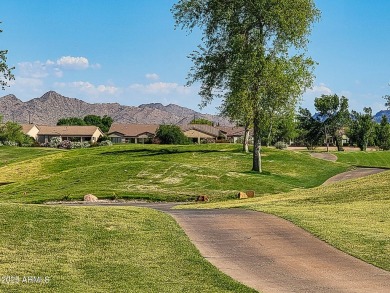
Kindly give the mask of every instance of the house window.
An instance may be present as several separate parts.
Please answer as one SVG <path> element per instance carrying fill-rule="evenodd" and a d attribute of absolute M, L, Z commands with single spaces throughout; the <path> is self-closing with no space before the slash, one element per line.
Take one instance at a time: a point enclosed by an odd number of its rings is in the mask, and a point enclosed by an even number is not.
<path fill-rule="evenodd" d="M 112 144 L 113 143 L 121 143 L 122 141 L 121 137 L 111 137 Z"/>

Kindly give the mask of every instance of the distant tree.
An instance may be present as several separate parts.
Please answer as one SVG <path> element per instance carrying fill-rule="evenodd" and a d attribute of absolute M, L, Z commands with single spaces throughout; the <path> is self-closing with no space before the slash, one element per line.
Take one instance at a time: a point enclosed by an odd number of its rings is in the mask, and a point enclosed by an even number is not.
<path fill-rule="evenodd" d="M 180 145 L 183 144 L 187 144 L 189 143 L 188 139 L 184 134 L 180 128 L 179 126 L 173 125 L 160 125 L 156 132 L 156 137 L 162 145 L 163 144 L 176 144 Z"/>
<path fill-rule="evenodd" d="M 99 116 L 95 115 L 86 115 L 83 119 L 76 117 L 62 118 L 58 120 L 57 125 L 75 125 L 82 126 L 89 125 L 99 127 L 103 132 L 107 133 L 110 127 L 113 122 L 113 119 L 105 114 L 103 118 Z"/>
<path fill-rule="evenodd" d="M 295 118 L 296 118 L 296 115 L 294 111 L 292 111 L 289 113 L 287 112 L 282 115 L 278 115 L 277 119 L 275 119 L 273 130 L 270 142 L 272 144 L 274 144 L 279 141 L 286 142 L 287 144 L 292 140 L 293 140 L 298 137 L 298 123 Z"/>
<path fill-rule="evenodd" d="M 94 115 L 88 115 L 83 118 L 83 119 L 86 125 L 91 125 L 99 127 L 102 125 L 102 118 L 100 116 Z"/>
<path fill-rule="evenodd" d="M 352 141 L 356 143 L 359 148 L 363 151 L 366 151 L 367 147 L 372 140 L 373 142 L 374 136 L 375 126 L 375 122 L 373 121 L 372 110 L 371 108 L 366 108 L 366 106 L 363 110 L 363 114 L 355 111 L 352 111 L 350 126 L 349 130 L 348 135 Z"/>
<path fill-rule="evenodd" d="M 376 137 L 375 141 L 377 146 L 383 150 L 390 150 L 390 124 L 389 124 L 387 116 L 383 115 L 380 124 L 376 124 Z"/>
<path fill-rule="evenodd" d="M 6 141 L 15 142 L 20 145 L 21 145 L 25 142 L 29 140 L 28 139 L 22 130 L 22 126 L 17 123 L 9 121 L 4 124 L 1 124 L 1 118 L 0 121 L 0 141 L 4 142 Z"/>
<path fill-rule="evenodd" d="M 319 120 L 315 119 L 311 113 L 308 109 L 299 108 L 297 116 L 297 124 L 298 133 L 297 140 L 304 144 L 308 149 L 313 149 L 318 146 L 321 142 L 323 137 L 323 129 L 322 124 Z"/>
<path fill-rule="evenodd" d="M 208 125 L 212 126 L 213 124 L 213 122 L 203 118 L 196 118 L 198 119 L 194 119 L 189 123 L 191 124 L 195 124 Z"/>
<path fill-rule="evenodd" d="M 86 124 L 84 120 L 80 118 L 76 117 L 71 117 L 67 118 L 62 118 L 58 120 L 57 125 L 65 125 L 70 126 L 72 125 L 85 126 Z"/>
<path fill-rule="evenodd" d="M 113 120 L 110 116 L 104 115 L 101 120 L 102 121 L 102 125 L 101 130 L 106 133 L 108 132 L 113 122 Z"/>
<path fill-rule="evenodd" d="M 12 73 L 12 69 L 13 71 L 14 67 L 9 67 L 6 62 L 7 60 L 7 56 L 8 50 L 0 50 L 0 85 L 3 91 L 7 85 L 8 87 L 8 81 L 10 81 L 14 79 L 14 75 Z M 2 32 L 1 28 L 0 30 L 0 34 Z M 0 23 L 1 25 L 1 21 Z"/>
<path fill-rule="evenodd" d="M 390 95 L 386 95 L 382 97 L 385 99 L 386 102 L 385 105 L 389 111 L 390 109 Z M 390 87 L 390 84 L 389 85 Z"/>
<path fill-rule="evenodd" d="M 238 96 L 237 98 L 225 99 L 219 109 L 222 116 L 227 117 L 238 125 L 244 128 L 244 133 L 243 146 L 242 150 L 247 153 L 249 153 L 249 132 L 252 125 L 252 116 L 251 118 L 252 113 L 250 105 L 247 99 Z M 240 93 L 235 93 L 239 95 L 244 95 L 247 93 L 244 92 Z"/>
<path fill-rule="evenodd" d="M 315 99 L 315 107 L 318 112 L 319 119 L 322 123 L 328 150 L 328 138 L 331 137 L 336 141 L 336 145 L 339 151 L 343 150 L 342 145 L 342 128 L 347 126 L 350 116 L 348 109 L 348 99 L 343 96 L 341 98 L 335 94 L 333 95 L 323 95 L 320 97 Z"/>

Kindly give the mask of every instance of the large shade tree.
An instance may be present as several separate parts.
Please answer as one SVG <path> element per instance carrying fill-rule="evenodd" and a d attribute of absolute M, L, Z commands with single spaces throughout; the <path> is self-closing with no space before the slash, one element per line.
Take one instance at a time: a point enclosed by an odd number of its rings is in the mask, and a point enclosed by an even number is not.
<path fill-rule="evenodd" d="M 7 56 L 8 50 L 1 50 L 0 48 L 0 86 L 3 91 L 8 84 L 8 81 L 10 81 L 14 79 L 14 77 L 12 73 L 12 70 L 15 68 L 11 68 L 7 65 L 6 60 L 7 62 Z M 2 32 L 1 28 L 0 30 L 0 34 Z M 1 21 L 0 23 L 1 25 Z"/>
<path fill-rule="evenodd" d="M 304 55 L 312 23 L 319 18 L 319 12 L 316 8 L 313 0 L 180 0 L 172 9 L 177 26 L 190 31 L 197 27 L 201 29 L 203 33 L 202 44 L 190 56 L 194 64 L 188 77 L 188 85 L 199 82 L 202 84 L 199 93 L 202 98 L 201 105 L 205 105 L 216 97 L 220 97 L 229 105 L 238 105 L 236 111 L 249 117 L 254 131 L 253 170 L 261 172 L 261 137 L 264 136 L 262 126 L 269 115 L 269 109 L 274 106 L 274 99 L 281 99 L 280 105 L 290 104 L 294 105 L 297 98 L 312 82 L 312 71 L 314 62 Z"/>

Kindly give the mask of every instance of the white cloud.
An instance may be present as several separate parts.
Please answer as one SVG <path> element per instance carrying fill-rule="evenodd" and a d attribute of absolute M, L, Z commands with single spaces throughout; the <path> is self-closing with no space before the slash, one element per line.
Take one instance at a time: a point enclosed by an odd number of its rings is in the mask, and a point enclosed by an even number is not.
<path fill-rule="evenodd" d="M 132 90 L 145 94 L 155 94 L 153 95 L 159 94 L 163 95 L 172 94 L 177 94 L 186 95 L 190 93 L 191 92 L 190 88 L 174 83 L 154 82 L 156 83 L 144 84 L 133 84 L 129 86 L 129 89 Z"/>
<path fill-rule="evenodd" d="M 87 58 L 83 57 L 76 57 L 68 56 L 64 56 L 59 59 L 56 62 L 57 65 L 63 68 L 77 70 L 81 70 L 89 68 L 89 62 Z"/>
<path fill-rule="evenodd" d="M 53 61 L 49 59 L 44 62 L 40 61 L 28 62 L 24 62 L 18 63 L 17 67 L 19 71 L 19 75 L 23 77 L 30 78 L 46 78 L 52 76 L 59 78 L 64 76 L 63 70 L 85 70 L 89 68 L 96 69 L 100 69 L 102 65 L 98 64 L 90 64 L 87 58 L 81 57 L 63 56 L 57 60 Z"/>
<path fill-rule="evenodd" d="M 79 92 L 86 94 L 90 96 L 110 95 L 114 95 L 117 94 L 121 92 L 120 88 L 110 85 L 95 85 L 89 82 L 81 81 L 77 81 L 73 82 L 66 83 L 62 82 L 60 83 L 58 82 L 53 85 L 57 88 L 69 88 L 77 90 Z"/>
<path fill-rule="evenodd" d="M 149 73 L 145 75 L 146 78 L 150 80 L 159 80 L 160 78 L 158 74 L 154 73 Z"/>
<path fill-rule="evenodd" d="M 318 84 L 320 85 L 316 85 L 311 89 L 309 89 L 305 92 L 308 94 L 312 94 L 320 96 L 320 95 L 325 94 L 323 95 L 328 95 L 332 94 L 332 90 L 323 83 Z"/>

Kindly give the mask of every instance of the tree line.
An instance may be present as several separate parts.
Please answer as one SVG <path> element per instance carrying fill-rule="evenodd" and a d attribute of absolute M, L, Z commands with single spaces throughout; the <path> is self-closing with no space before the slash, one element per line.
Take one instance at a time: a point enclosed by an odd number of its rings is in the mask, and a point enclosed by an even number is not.
<path fill-rule="evenodd" d="M 96 126 L 100 128 L 104 133 L 107 133 L 113 122 L 113 120 L 110 116 L 104 115 L 103 117 L 95 115 L 87 115 L 83 118 L 75 117 L 62 118 L 58 120 L 57 124 L 58 126 L 62 125 L 66 125 L 71 126 L 71 125 L 84 126 Z"/>
<path fill-rule="evenodd" d="M 356 146 L 365 151 L 368 146 L 376 146 L 384 150 L 390 150 L 390 126 L 387 116 L 383 115 L 379 124 L 374 121 L 371 107 L 364 107 L 362 113 L 354 110 L 349 111 L 348 106 L 348 100 L 345 96 L 340 97 L 336 95 L 323 95 L 315 100 L 314 104 L 317 114 L 312 115 L 309 110 L 300 108 L 297 117 L 297 123 L 298 135 L 295 140 L 304 144 L 310 149 L 314 148 L 325 143 L 328 147 L 330 141 L 334 142 L 339 152 L 343 150 L 342 137 L 345 136 L 349 139 L 348 145 Z M 383 98 L 388 99 L 389 95 Z M 389 107 L 389 103 L 385 103 Z"/>

